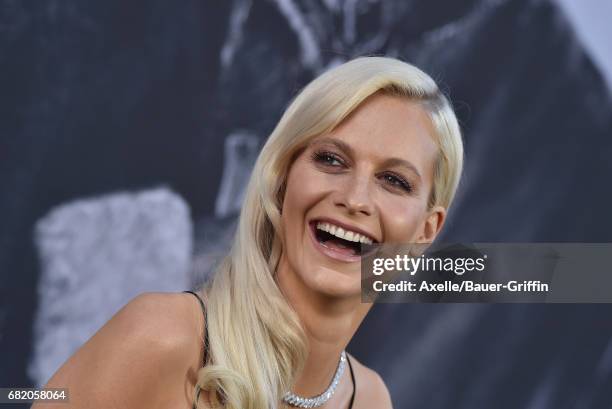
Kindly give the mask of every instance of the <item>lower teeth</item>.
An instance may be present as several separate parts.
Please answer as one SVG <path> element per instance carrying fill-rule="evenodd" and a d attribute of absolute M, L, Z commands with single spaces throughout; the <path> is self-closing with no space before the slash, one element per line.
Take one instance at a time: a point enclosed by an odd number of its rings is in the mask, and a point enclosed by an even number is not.
<path fill-rule="evenodd" d="M 327 242 L 322 242 L 328 247 L 334 247 L 338 249 L 346 250 L 350 250 L 351 255 L 357 255 L 357 250 L 349 245 L 346 245 L 343 243 L 335 241 L 329 241 Z"/>

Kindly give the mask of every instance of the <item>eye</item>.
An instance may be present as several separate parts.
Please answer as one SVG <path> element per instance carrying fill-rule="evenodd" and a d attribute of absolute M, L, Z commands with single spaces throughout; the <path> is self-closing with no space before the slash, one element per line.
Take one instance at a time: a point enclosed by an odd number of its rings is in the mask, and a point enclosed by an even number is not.
<path fill-rule="evenodd" d="M 393 173 L 386 173 L 382 175 L 382 179 L 386 182 L 394 187 L 404 190 L 409 193 L 413 193 L 413 187 L 411 183 L 407 181 L 402 177 Z"/>
<path fill-rule="evenodd" d="M 331 152 L 325 151 L 318 151 L 313 153 L 312 157 L 315 162 L 320 163 L 327 166 L 335 167 L 344 165 L 344 163 L 341 158 L 340 158 L 335 154 Z"/>

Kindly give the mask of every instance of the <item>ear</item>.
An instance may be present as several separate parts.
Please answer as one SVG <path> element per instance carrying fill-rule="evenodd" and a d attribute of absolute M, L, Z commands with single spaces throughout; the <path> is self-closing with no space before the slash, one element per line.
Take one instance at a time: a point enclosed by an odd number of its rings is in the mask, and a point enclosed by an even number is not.
<path fill-rule="evenodd" d="M 429 210 L 428 214 L 423 222 L 423 224 L 420 235 L 418 236 L 417 243 L 432 243 L 435 239 L 440 231 L 444 223 L 446 218 L 447 212 L 445 208 L 441 206 L 435 206 Z"/>

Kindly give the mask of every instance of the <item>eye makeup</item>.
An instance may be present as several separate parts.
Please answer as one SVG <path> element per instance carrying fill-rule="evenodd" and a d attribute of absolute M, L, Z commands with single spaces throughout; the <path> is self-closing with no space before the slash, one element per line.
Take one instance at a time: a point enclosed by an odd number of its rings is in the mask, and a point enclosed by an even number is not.
<path fill-rule="evenodd" d="M 338 154 L 324 148 L 314 149 L 310 156 L 310 160 L 317 165 L 329 168 L 344 168 L 348 167 L 346 161 Z M 408 194 L 413 194 L 415 191 L 415 186 L 407 179 L 398 173 L 391 171 L 384 171 L 377 175 L 378 179 L 383 181 L 388 189 L 401 190 Z"/>

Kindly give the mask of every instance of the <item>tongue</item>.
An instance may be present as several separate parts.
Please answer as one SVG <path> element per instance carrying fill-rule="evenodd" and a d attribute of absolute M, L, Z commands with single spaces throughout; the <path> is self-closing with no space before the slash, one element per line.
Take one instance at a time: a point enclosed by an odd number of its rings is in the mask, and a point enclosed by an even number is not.
<path fill-rule="evenodd" d="M 351 255 L 356 255 L 356 253 L 355 249 L 351 247 L 342 240 L 340 239 L 335 239 L 333 238 L 328 240 L 324 243 L 327 247 L 332 248 L 340 252 Z"/>

